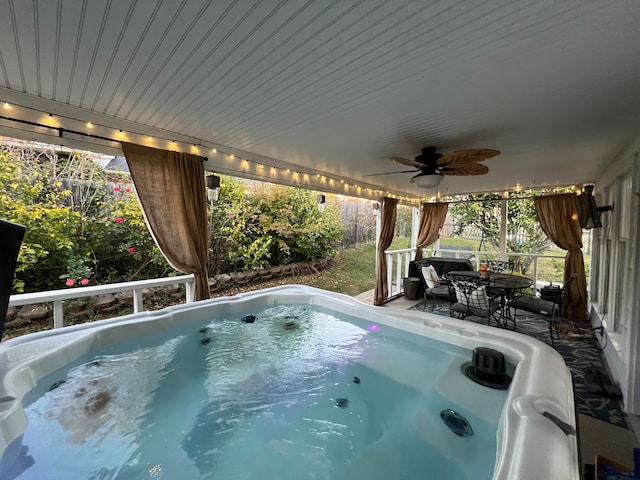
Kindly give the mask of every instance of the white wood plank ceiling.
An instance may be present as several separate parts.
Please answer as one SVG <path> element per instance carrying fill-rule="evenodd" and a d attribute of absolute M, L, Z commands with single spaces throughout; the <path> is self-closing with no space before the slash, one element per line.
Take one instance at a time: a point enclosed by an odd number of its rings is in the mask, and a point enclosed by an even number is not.
<path fill-rule="evenodd" d="M 431 193 L 409 183 L 411 173 L 369 177 L 365 175 L 403 170 L 388 160 L 390 156 L 416 157 L 423 146 L 436 146 L 441 153 L 472 147 L 500 149 L 503 154 L 487 161 L 489 175 L 445 178 L 439 188 L 441 193 L 475 192 L 593 182 L 624 147 L 640 134 L 640 1 L 557 1 L 505 0 L 465 1 L 335 0 L 331 1 L 239 0 L 0 0 L 0 100 L 9 104 L 0 113 L 0 134 L 75 144 L 90 141 L 78 135 L 58 136 L 57 131 L 10 120 L 16 118 L 41 124 L 45 114 L 54 114 L 51 125 L 86 132 L 85 121 L 94 122 L 92 133 L 112 139 L 122 129 L 123 138 L 164 148 L 174 139 L 185 149 L 195 144 L 195 150 L 210 158 L 207 169 L 292 183 L 293 170 L 300 170 L 296 182 L 311 184 L 329 178 L 364 187 L 347 193 L 368 196 L 365 189 L 413 197 Z M 93 150 L 117 151 L 117 143 L 94 140 Z M 345 190 L 342 183 L 326 190 Z"/>

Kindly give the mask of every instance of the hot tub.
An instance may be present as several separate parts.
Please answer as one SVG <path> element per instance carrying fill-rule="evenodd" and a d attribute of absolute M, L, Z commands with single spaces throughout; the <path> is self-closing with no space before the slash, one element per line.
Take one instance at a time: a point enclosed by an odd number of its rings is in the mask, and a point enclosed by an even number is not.
<path fill-rule="evenodd" d="M 367 306 L 350 297 L 303 286 L 286 286 L 28 335 L 0 343 L 0 479 L 123 478 L 233 478 L 400 479 L 404 478 L 509 479 L 579 479 L 579 469 L 571 376 L 561 357 L 546 345 L 519 334 L 427 313 Z M 498 382 L 475 381 L 464 374 L 480 369 L 481 353 L 504 361 L 504 371 L 491 374 Z"/>

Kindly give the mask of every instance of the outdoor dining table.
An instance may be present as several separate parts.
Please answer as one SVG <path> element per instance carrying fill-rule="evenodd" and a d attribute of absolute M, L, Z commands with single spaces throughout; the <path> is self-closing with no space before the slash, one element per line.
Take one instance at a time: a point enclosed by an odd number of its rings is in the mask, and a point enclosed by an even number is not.
<path fill-rule="evenodd" d="M 453 271 L 448 273 L 451 275 L 480 279 L 480 283 L 486 283 L 489 290 L 505 290 L 511 292 L 530 287 L 533 283 L 531 279 L 526 277 L 506 273 L 482 272 L 485 276 L 481 276 L 481 272 L 477 271 Z"/>
<path fill-rule="evenodd" d="M 512 297 L 515 291 L 528 288 L 532 285 L 533 281 L 529 278 L 517 275 L 502 273 L 471 271 L 453 271 L 448 273 L 453 276 L 466 277 L 476 281 L 487 286 L 487 293 L 490 298 L 495 299 L 499 298 L 502 312 L 501 317 L 505 320 L 504 327 L 506 328 L 507 322 L 511 321 L 515 327 L 515 318 L 512 317 L 508 305 L 508 299 Z"/>

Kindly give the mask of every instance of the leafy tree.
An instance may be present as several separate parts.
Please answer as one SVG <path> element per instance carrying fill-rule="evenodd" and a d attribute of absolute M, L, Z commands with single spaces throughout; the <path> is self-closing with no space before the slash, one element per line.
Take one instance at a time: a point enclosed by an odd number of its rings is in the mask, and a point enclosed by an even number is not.
<path fill-rule="evenodd" d="M 108 178 L 107 173 L 95 160 L 96 156 L 85 152 L 58 152 L 47 146 L 32 147 L 4 143 L 0 152 L 0 217 L 27 226 L 27 231 L 19 254 L 14 292 L 42 290 L 64 285 L 71 286 L 165 276 L 174 272 L 163 257 L 148 232 L 137 200 L 127 178 Z"/>
<path fill-rule="evenodd" d="M 106 172 L 97 161 L 97 155 L 84 152 L 58 152 L 53 147 L 3 143 L 0 149 L 0 217 L 27 226 L 27 233 L 20 252 L 14 291 L 19 292 L 56 288 L 64 285 L 71 286 L 159 277 L 175 274 L 155 244 L 148 230 L 128 175 Z M 244 181 L 230 177 L 223 177 L 218 201 L 209 205 L 210 241 L 210 274 L 249 269 L 259 269 L 287 263 L 317 259 L 335 253 L 334 245 L 340 238 L 341 230 L 337 208 L 329 206 L 320 212 L 314 194 L 309 190 Z"/>
<path fill-rule="evenodd" d="M 508 198 L 506 252 L 517 253 L 542 254 L 553 245 L 541 229 L 537 220 L 532 196 L 539 195 L 552 194 L 550 190 L 511 192 Z M 470 195 L 461 198 L 469 202 L 451 204 L 449 211 L 456 223 L 454 230 L 454 235 L 460 235 L 465 227 L 472 226 L 481 231 L 485 242 L 492 247 L 494 251 L 499 251 L 500 243 L 500 216 L 502 193 Z M 515 269 L 523 274 L 527 272 L 533 260 L 531 257 L 514 257 Z M 563 189 L 561 193 L 572 191 L 569 189 Z"/>
<path fill-rule="evenodd" d="M 253 197 L 253 206 L 257 212 L 257 218 L 256 231 L 269 238 L 260 246 L 268 248 L 270 257 L 275 265 L 318 259 L 335 253 L 334 245 L 339 240 L 342 230 L 339 224 L 339 216 L 335 206 L 326 205 L 323 211 L 319 209 L 315 194 L 309 190 L 278 185 L 270 185 L 263 195 Z"/>
<path fill-rule="evenodd" d="M 68 262 L 74 259 L 75 236 L 80 227 L 81 219 L 79 214 L 63 203 L 70 192 L 62 188 L 62 184 L 51 178 L 47 169 L 49 165 L 47 155 L 40 155 L 31 163 L 23 162 L 19 156 L 6 151 L 0 151 L 0 217 L 28 227 L 19 253 L 16 280 L 14 287 L 15 292 L 23 292 L 28 284 L 42 289 L 48 285 L 48 279 L 52 277 L 56 278 L 66 271 Z"/>
<path fill-rule="evenodd" d="M 129 183 L 115 184 L 113 194 L 101 199 L 95 207 L 96 213 L 87 220 L 88 225 L 82 243 L 87 256 L 91 259 L 92 267 L 101 282 L 106 283 L 162 277 L 178 273 L 168 263 L 160 251 L 147 228 L 139 203 Z"/>
<path fill-rule="evenodd" d="M 212 229 L 210 271 L 214 273 L 252 269 L 263 269 L 271 266 L 311 260 L 335 254 L 334 244 L 340 239 L 342 229 L 339 223 L 339 213 L 335 205 L 327 204 L 323 211 L 319 209 L 314 192 L 304 189 L 254 182 L 247 182 L 222 176 L 219 200 L 211 208 Z"/>

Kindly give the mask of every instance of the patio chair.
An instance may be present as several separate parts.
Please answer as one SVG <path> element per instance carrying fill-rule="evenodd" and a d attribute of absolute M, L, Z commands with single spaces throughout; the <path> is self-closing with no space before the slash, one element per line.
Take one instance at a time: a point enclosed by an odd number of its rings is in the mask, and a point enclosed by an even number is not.
<path fill-rule="evenodd" d="M 489 272 L 494 273 L 502 274 L 513 273 L 514 265 L 514 261 L 491 260 L 487 260 L 485 263 Z M 490 297 L 492 300 L 501 299 L 505 297 L 505 295 L 511 293 L 504 289 L 497 289 L 493 288 L 488 291 Z"/>
<path fill-rule="evenodd" d="M 492 260 L 488 260 L 485 262 L 489 272 L 496 273 L 512 273 L 514 268 L 514 264 L 512 261 Z"/>
<path fill-rule="evenodd" d="M 481 283 L 480 278 L 461 275 L 450 274 L 449 278 L 450 300 L 451 298 L 450 312 L 450 316 L 454 317 L 457 314 L 459 318 L 464 319 L 469 316 L 475 316 L 487 319 L 487 325 L 490 325 L 492 320 L 495 320 L 497 326 L 504 326 L 502 319 L 502 307 L 501 302 L 490 299 L 487 293 L 487 287 Z"/>
<path fill-rule="evenodd" d="M 518 309 L 546 317 L 549 325 L 549 333 L 552 347 L 554 345 L 553 332 L 557 323 L 557 319 L 560 315 L 560 309 L 563 299 L 571 284 L 578 275 L 574 273 L 563 286 L 560 294 L 553 300 L 546 300 L 534 295 L 527 295 L 523 294 L 515 297 L 509 301 L 508 306 L 514 309 L 514 328 L 515 326 L 515 320 Z"/>
<path fill-rule="evenodd" d="M 449 290 L 447 277 L 450 271 L 473 271 L 473 265 L 467 260 L 436 257 L 428 257 L 418 260 L 411 261 L 409 265 L 409 275 L 423 279 L 422 280 L 423 291 L 425 300 L 425 305 L 431 298 L 431 311 L 435 309 L 436 298 L 442 298 L 449 301 Z M 434 267 L 439 283 L 437 281 L 432 284 L 428 283 L 424 268 Z"/>
<path fill-rule="evenodd" d="M 446 279 L 440 277 L 433 265 L 420 265 L 420 276 L 422 280 L 424 291 L 425 304 L 431 297 L 431 311 L 435 310 L 436 297 L 449 299 L 450 292 Z"/>

